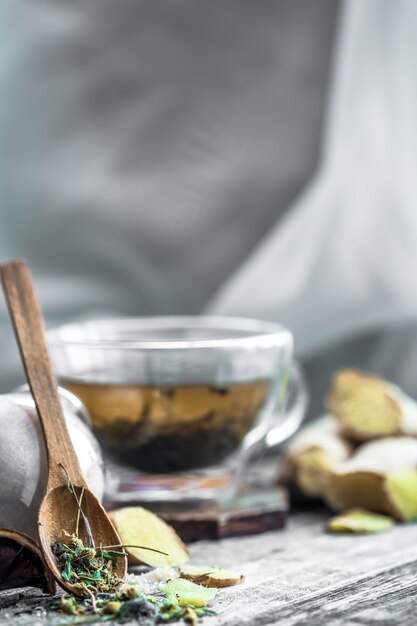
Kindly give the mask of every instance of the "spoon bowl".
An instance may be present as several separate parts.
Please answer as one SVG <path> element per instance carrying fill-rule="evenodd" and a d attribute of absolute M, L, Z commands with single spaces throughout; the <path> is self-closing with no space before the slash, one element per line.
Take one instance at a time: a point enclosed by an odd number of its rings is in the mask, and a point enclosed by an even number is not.
<path fill-rule="evenodd" d="M 80 595 L 80 590 L 63 578 L 58 566 L 57 560 L 51 547 L 56 541 L 67 543 L 66 532 L 70 535 L 76 533 L 77 520 L 79 516 L 78 536 L 83 542 L 85 546 L 90 546 L 90 536 L 82 517 L 78 515 L 79 508 L 74 495 L 69 491 L 68 486 L 64 485 L 51 489 L 45 497 L 40 508 L 38 525 L 39 531 L 39 538 L 43 554 L 54 577 L 65 590 L 75 595 Z M 120 546 L 121 542 L 117 533 L 101 504 L 91 492 L 81 487 L 73 487 L 79 499 L 83 493 L 82 502 L 82 510 L 90 526 L 96 548 L 107 546 Z M 123 582 L 127 572 L 127 557 L 118 559 L 113 571 Z"/>

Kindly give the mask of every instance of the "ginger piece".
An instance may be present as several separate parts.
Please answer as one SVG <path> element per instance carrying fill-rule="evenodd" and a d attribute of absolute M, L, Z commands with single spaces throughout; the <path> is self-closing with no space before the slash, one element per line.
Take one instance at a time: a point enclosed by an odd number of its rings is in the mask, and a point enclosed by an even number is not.
<path fill-rule="evenodd" d="M 407 520 L 412 520 L 417 518 L 417 469 L 410 469 L 393 473 L 387 476 L 386 483 L 386 490 L 388 493 L 394 509 L 400 512 L 402 519 Z"/>
<path fill-rule="evenodd" d="M 206 606 L 209 603 L 214 600 L 217 593 L 216 589 L 206 587 L 195 583 L 189 580 L 180 578 L 176 579 L 170 579 L 165 583 L 160 583 L 160 589 L 169 597 L 175 598 L 179 605 L 183 607 L 187 607 L 190 605 L 198 608 Z"/>
<path fill-rule="evenodd" d="M 327 398 L 327 408 L 336 418 L 344 435 L 356 441 L 360 442 L 379 437 L 399 434 L 412 435 L 417 435 L 417 404 L 397 387 L 389 382 L 375 376 L 353 369 L 342 369 L 334 375 L 331 388 Z"/>
<path fill-rule="evenodd" d="M 329 473 L 335 465 L 347 459 L 352 452 L 352 445 L 339 434 L 337 424 L 330 415 L 325 415 L 301 430 L 290 442 L 283 468 L 278 481 L 285 484 L 294 484 L 306 495 L 312 497 L 321 497 L 324 492 L 326 483 Z"/>
<path fill-rule="evenodd" d="M 173 528 L 152 512 L 141 507 L 127 507 L 110 512 L 110 517 L 126 548 L 129 564 L 144 564 L 155 567 L 162 566 L 181 566 L 189 560 L 188 550 Z M 166 553 L 166 555 L 139 548 L 130 546 L 143 546 L 156 549 Z"/>
<path fill-rule="evenodd" d="M 180 577 L 183 579 L 189 580 L 198 584 L 201 584 L 207 587 L 220 588 L 237 585 L 243 582 L 245 578 L 244 575 L 237 573 L 233 571 L 221 568 L 202 566 L 197 566 L 187 565 L 180 568 Z"/>
<path fill-rule="evenodd" d="M 417 518 L 417 440 L 411 437 L 392 437 L 369 442 L 360 446 L 350 459 L 340 464 L 329 473 L 324 495 L 326 501 L 333 509 L 342 511 L 353 508 L 364 508 L 375 512 L 387 514 L 400 521 L 408 521 Z"/>
<path fill-rule="evenodd" d="M 328 522 L 327 529 L 330 533 L 337 534 L 367 534 L 384 532 L 393 527 L 394 523 L 393 519 L 387 516 L 373 513 L 363 509 L 353 509 L 338 516 L 331 518 Z"/>

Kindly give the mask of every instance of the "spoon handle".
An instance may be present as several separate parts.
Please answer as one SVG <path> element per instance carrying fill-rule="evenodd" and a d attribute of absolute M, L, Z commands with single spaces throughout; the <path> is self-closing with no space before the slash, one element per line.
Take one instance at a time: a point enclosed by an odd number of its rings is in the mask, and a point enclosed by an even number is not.
<path fill-rule="evenodd" d="M 36 296 L 30 270 L 25 261 L 19 260 L 0 265 L 1 279 L 9 311 L 27 378 L 37 409 L 44 434 L 48 456 L 48 490 L 66 483 L 66 477 L 62 465 L 64 466 L 73 483 L 78 486 L 84 486 L 85 482 L 67 429 L 57 389 L 57 382 L 53 372 L 46 342 L 43 318 Z"/>

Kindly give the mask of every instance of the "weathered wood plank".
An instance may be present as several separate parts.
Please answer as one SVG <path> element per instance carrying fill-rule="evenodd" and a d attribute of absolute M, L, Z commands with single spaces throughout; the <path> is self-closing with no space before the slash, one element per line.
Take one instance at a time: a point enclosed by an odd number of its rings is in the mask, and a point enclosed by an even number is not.
<path fill-rule="evenodd" d="M 271 626 L 275 624 L 286 626 L 318 626 L 403 625 L 410 626 L 417 622 L 417 525 L 398 526 L 388 533 L 371 536 L 331 536 L 324 533 L 325 513 L 312 513 L 292 517 L 287 529 L 253 537 L 229 539 L 218 542 L 201 542 L 190 546 L 194 563 L 217 564 L 241 569 L 248 576 L 244 585 L 221 591 L 224 605 L 234 598 L 238 601 L 223 615 L 205 620 L 208 626 Z M 13 626 L 13 620 L 6 623 Z"/>
<path fill-rule="evenodd" d="M 34 599 L 44 597 L 40 589 L 31 587 L 26 587 L 22 588 L 5 590 L 0 592 L 0 609 L 6 608 L 15 604 L 19 601 L 23 599 L 28 599 L 28 601 L 33 598 Z"/>
<path fill-rule="evenodd" d="M 323 533 L 324 517 L 311 514 L 292 519 L 287 530 L 244 540 L 233 540 L 210 546 L 211 561 L 225 565 L 239 562 L 248 580 L 240 589 L 231 589 L 226 595 L 239 598 L 237 604 L 227 613 L 211 621 L 213 626 L 267 626 L 277 623 L 290 626 L 306 623 L 322 624 L 331 619 L 346 623 L 350 619 L 359 619 L 359 614 L 352 614 L 352 608 L 369 611 L 355 623 L 372 624 L 371 609 L 385 615 L 388 622 L 394 624 L 392 604 L 395 596 L 402 602 L 402 613 L 406 610 L 406 600 L 416 605 L 414 598 L 417 588 L 417 525 L 399 526 L 389 533 L 371 536 L 333 536 Z M 191 549 L 195 560 L 201 562 L 206 558 L 208 546 L 200 544 Z"/>
<path fill-rule="evenodd" d="M 414 562 L 365 578 L 361 578 L 354 582 L 325 589 L 321 592 L 316 594 L 312 593 L 298 600 L 291 601 L 275 607 L 269 607 L 250 622 L 244 618 L 240 623 L 245 624 L 253 623 L 262 626 L 268 626 L 278 623 L 287 626 L 298 626 L 308 621 L 309 626 L 320 626 L 324 624 L 368 624 L 379 623 L 400 624 L 399 615 L 403 618 L 404 614 L 414 614 L 414 619 L 409 624 L 414 623 L 417 604 L 415 599 L 417 590 L 416 562 Z"/>

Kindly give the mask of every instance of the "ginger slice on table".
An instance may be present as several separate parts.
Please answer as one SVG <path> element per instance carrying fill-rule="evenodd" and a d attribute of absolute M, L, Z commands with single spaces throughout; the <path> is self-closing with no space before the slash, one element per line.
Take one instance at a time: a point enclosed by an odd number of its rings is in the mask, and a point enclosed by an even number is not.
<path fill-rule="evenodd" d="M 168 580 L 166 583 L 160 583 L 160 588 L 168 597 L 172 597 L 176 599 L 180 606 L 187 606 L 191 605 L 195 607 L 203 607 L 213 601 L 217 593 L 216 589 L 209 588 L 195 583 L 189 580 L 180 578 Z"/>
<path fill-rule="evenodd" d="M 187 548 L 173 528 L 152 512 L 141 507 L 127 507 L 110 512 L 110 517 L 118 532 L 127 552 L 129 564 L 145 564 L 151 566 L 181 566 L 189 560 L 189 554 Z M 156 549 L 166 553 L 166 555 L 135 547 L 129 546 L 143 546 Z"/>
<path fill-rule="evenodd" d="M 362 509 L 353 509 L 340 515 L 330 518 L 327 525 L 327 529 L 330 533 L 337 534 L 368 534 L 384 532 L 393 527 L 394 523 L 392 518 L 384 515 L 378 514 Z"/>
<path fill-rule="evenodd" d="M 243 582 L 245 578 L 242 574 L 226 569 L 215 567 L 186 565 L 180 568 L 180 577 L 205 586 L 207 587 L 220 588 L 237 585 Z"/>

